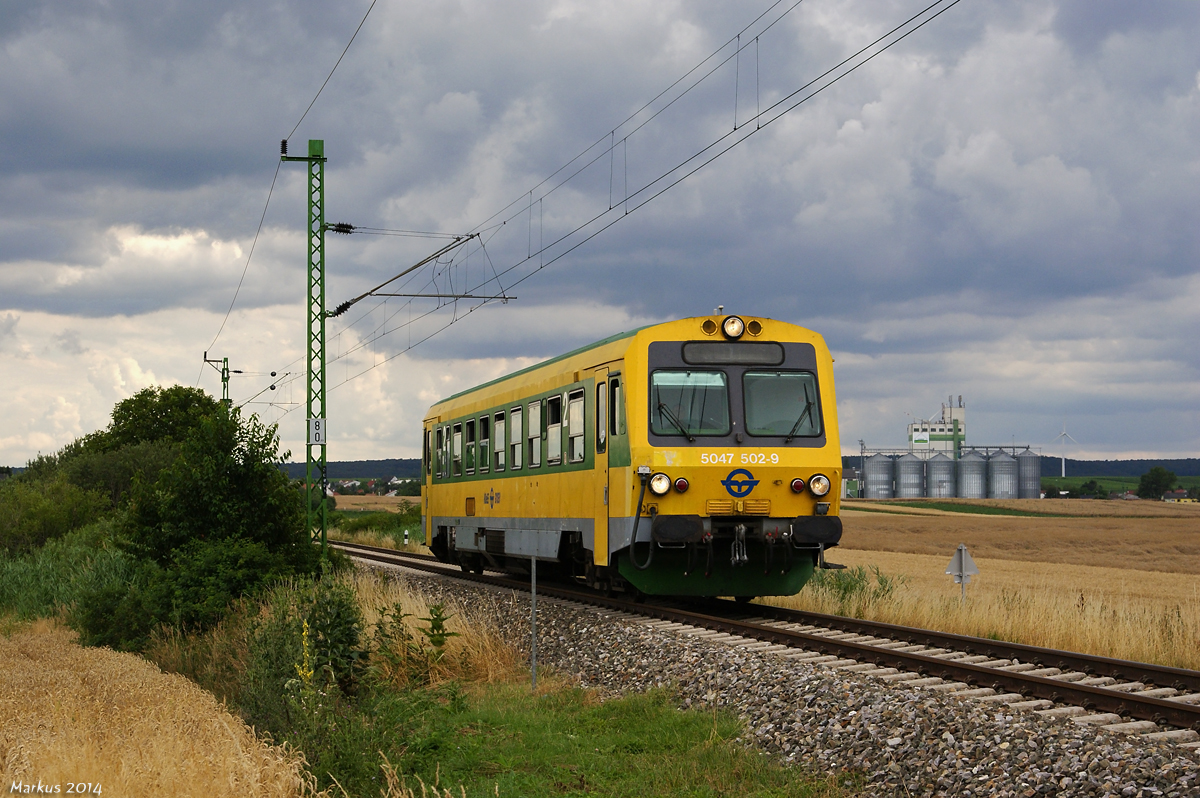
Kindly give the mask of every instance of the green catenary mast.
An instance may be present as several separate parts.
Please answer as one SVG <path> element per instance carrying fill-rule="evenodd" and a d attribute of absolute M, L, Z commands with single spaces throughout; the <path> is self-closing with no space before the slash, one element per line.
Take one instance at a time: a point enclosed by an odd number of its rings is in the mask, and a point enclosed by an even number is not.
<path fill-rule="evenodd" d="M 326 550 L 327 508 L 326 491 L 327 487 L 326 343 L 325 276 L 324 158 L 323 140 L 308 140 L 308 157 L 288 157 L 287 140 L 281 142 L 282 161 L 307 162 L 309 176 L 308 242 L 307 355 L 307 401 L 306 486 L 309 528 L 314 541 L 320 540 L 323 557 Z"/>

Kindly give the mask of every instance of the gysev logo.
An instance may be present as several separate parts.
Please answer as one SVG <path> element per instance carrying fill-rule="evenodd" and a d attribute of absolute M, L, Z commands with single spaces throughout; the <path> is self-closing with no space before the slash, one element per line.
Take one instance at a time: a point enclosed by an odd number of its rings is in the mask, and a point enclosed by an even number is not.
<path fill-rule="evenodd" d="M 730 495 L 736 498 L 743 498 L 751 493 L 755 486 L 759 484 L 759 480 L 753 478 L 752 473 L 745 469 L 734 469 L 728 475 L 721 483 L 726 489 Z"/>
<path fill-rule="evenodd" d="M 488 505 L 491 509 L 500 502 L 501 494 L 493 489 L 488 491 L 484 496 L 484 503 Z"/>

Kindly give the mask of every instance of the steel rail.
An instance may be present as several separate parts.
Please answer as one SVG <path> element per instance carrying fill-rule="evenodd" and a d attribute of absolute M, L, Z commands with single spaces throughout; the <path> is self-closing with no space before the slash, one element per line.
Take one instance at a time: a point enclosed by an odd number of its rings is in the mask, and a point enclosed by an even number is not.
<path fill-rule="evenodd" d="M 891 639 L 938 647 L 951 647 L 958 651 L 1001 659 L 1014 659 L 1047 667 L 1084 672 L 1091 676 L 1105 676 L 1132 681 L 1147 682 L 1188 692 L 1200 692 L 1200 672 L 1186 669 L 1092 655 L 885 623 L 790 609 L 764 604 L 742 604 L 721 600 L 714 600 L 705 605 L 744 616 L 749 614 L 768 619 L 823 627 L 863 635 L 885 636 Z"/>
<path fill-rule="evenodd" d="M 1184 729 L 1200 729 L 1200 706 L 1112 690 L 945 659 L 915 652 L 906 652 L 741 620 L 736 620 L 689 610 L 606 597 L 593 593 L 547 585 L 538 587 L 542 595 L 703 628 L 790 647 L 806 649 L 917 673 L 1023 695 L 1028 697 L 1075 705 L 1094 711 L 1112 713 Z M 529 585 L 522 580 L 460 572 L 445 564 L 434 564 L 424 557 L 418 560 L 408 553 L 340 542 L 331 543 L 361 558 L 492 586 L 527 591 Z"/>

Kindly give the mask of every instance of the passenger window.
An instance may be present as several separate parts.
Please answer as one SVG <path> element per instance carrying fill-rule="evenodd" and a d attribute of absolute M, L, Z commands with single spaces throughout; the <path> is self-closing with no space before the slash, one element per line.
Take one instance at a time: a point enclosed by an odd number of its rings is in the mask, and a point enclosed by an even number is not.
<path fill-rule="evenodd" d="M 607 438 L 608 400 L 608 382 L 600 381 L 596 386 L 597 393 L 596 412 L 596 453 L 602 453 L 606 452 Z"/>
<path fill-rule="evenodd" d="M 494 447 L 493 454 L 493 468 L 496 472 L 505 470 L 506 440 L 506 431 L 505 416 L 504 412 L 499 412 L 494 415 L 493 434 Z"/>
<path fill-rule="evenodd" d="M 563 450 L 562 443 L 562 396 L 554 396 L 547 399 L 547 465 L 557 465 L 561 463 Z"/>
<path fill-rule="evenodd" d="M 465 432 L 466 446 L 465 459 L 465 474 L 475 474 L 476 442 L 476 422 L 472 419 L 465 422 Z"/>
<path fill-rule="evenodd" d="M 529 403 L 527 440 L 528 444 L 528 460 L 530 469 L 540 467 L 541 461 L 541 401 L 534 401 Z"/>
<path fill-rule="evenodd" d="M 440 428 L 436 430 L 436 456 L 437 460 L 436 467 L 436 476 L 440 478 L 444 477 L 445 460 L 443 448 L 444 444 L 443 437 L 443 430 Z"/>
<path fill-rule="evenodd" d="M 463 441 L 462 424 L 453 424 L 451 451 L 452 476 L 461 476 L 463 472 L 463 449 L 462 445 Z"/>
<path fill-rule="evenodd" d="M 448 425 L 443 428 L 443 456 L 442 463 L 443 477 L 449 478 L 451 470 L 451 459 L 450 455 L 451 443 L 451 427 Z"/>
<path fill-rule="evenodd" d="M 522 451 L 524 443 L 523 436 L 523 409 L 519 407 L 511 408 L 510 417 L 510 469 L 519 470 L 522 466 Z"/>
<path fill-rule="evenodd" d="M 585 454 L 584 391 L 579 390 L 569 394 L 568 399 L 567 427 L 568 431 L 568 454 L 569 462 L 583 462 Z"/>
<path fill-rule="evenodd" d="M 491 436 L 490 433 L 490 417 L 485 415 L 479 418 L 478 423 L 478 432 L 479 436 L 478 447 L 478 463 L 477 467 L 480 472 L 488 472 L 491 460 L 490 455 Z"/>

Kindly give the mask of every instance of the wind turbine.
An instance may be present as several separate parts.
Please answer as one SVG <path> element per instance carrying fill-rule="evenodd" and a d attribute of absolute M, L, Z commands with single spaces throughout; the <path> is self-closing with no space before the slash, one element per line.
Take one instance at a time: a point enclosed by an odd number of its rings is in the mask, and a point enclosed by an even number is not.
<path fill-rule="evenodd" d="M 1067 439 L 1077 444 L 1077 441 L 1067 433 L 1066 428 L 1065 421 L 1064 419 L 1063 431 L 1052 442 L 1062 441 L 1063 449 L 1061 475 L 1065 479 L 1065 452 Z"/>

